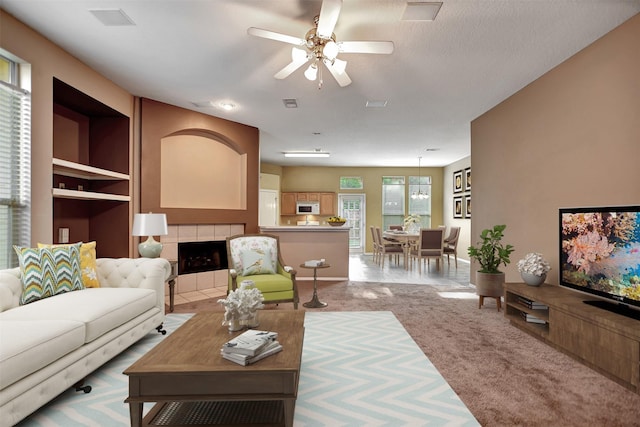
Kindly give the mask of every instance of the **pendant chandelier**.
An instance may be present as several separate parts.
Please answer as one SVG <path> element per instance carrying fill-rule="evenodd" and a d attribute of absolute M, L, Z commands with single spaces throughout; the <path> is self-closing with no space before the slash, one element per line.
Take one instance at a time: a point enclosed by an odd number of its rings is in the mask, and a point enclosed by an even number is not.
<path fill-rule="evenodd" d="M 424 200 L 429 198 L 429 195 L 421 191 L 421 156 L 418 157 L 419 161 L 419 167 L 418 172 L 419 170 L 418 185 L 418 190 L 416 193 L 415 191 L 411 194 L 411 198 L 415 200 Z"/>

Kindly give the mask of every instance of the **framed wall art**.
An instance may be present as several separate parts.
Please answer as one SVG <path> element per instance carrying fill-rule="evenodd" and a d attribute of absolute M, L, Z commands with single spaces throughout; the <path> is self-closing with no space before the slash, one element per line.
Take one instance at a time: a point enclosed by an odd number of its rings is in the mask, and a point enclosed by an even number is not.
<path fill-rule="evenodd" d="M 467 196 L 466 198 L 465 196 L 465 210 L 464 217 L 467 218 L 471 218 L 471 196 Z"/>
<path fill-rule="evenodd" d="M 453 173 L 453 182 L 454 186 L 453 191 L 454 193 L 458 193 L 463 191 L 463 172 L 464 171 L 460 170 Z"/>
<path fill-rule="evenodd" d="M 462 218 L 463 216 L 463 196 L 453 197 L 453 206 L 454 210 L 453 215 L 454 218 Z"/>
<path fill-rule="evenodd" d="M 471 189 L 471 169 L 470 167 L 465 169 L 465 191 L 470 191 Z"/>

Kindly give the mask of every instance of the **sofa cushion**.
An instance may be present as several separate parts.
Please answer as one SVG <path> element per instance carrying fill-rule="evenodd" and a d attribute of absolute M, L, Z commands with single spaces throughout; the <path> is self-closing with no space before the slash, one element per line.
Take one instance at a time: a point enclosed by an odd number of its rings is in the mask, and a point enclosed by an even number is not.
<path fill-rule="evenodd" d="M 23 291 L 21 297 L 20 304 L 26 304 L 63 293 L 83 289 L 80 270 L 80 243 L 74 245 L 46 248 L 23 248 L 14 246 L 19 262 L 22 278 Z"/>
<path fill-rule="evenodd" d="M 80 250 L 80 264 L 82 281 L 85 288 L 91 288 L 100 287 L 97 274 L 96 255 L 96 243 L 94 240 L 93 242 L 81 243 Z M 68 245 L 51 245 L 38 243 L 38 248 L 45 248 L 65 246 L 70 246 Z"/>
<path fill-rule="evenodd" d="M 20 320 L 14 321 L 0 320 L 0 373 L 0 390 L 53 362 L 83 345 L 85 336 L 85 326 L 82 322 L 67 320 Z"/>
<path fill-rule="evenodd" d="M 84 342 L 90 342 L 107 332 L 121 325 L 156 306 L 156 292 L 150 289 L 128 288 L 89 288 L 81 291 L 62 294 L 0 313 L 0 321 L 11 320 L 71 320 L 84 323 L 86 327 Z"/>

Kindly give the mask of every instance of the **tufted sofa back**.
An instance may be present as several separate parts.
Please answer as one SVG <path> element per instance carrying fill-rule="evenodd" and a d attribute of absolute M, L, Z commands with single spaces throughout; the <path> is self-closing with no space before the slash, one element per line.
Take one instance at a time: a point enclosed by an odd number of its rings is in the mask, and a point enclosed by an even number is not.
<path fill-rule="evenodd" d="M 166 259 L 160 258 L 151 259 L 147 258 L 98 258 L 96 262 L 99 282 L 101 287 L 118 288 L 144 288 L 157 290 L 157 305 L 164 310 L 164 283 L 170 275 L 171 271 L 170 263 Z M 21 274 L 19 268 L 0 270 L 0 312 L 8 310 L 19 306 L 20 296 L 22 292 Z"/>

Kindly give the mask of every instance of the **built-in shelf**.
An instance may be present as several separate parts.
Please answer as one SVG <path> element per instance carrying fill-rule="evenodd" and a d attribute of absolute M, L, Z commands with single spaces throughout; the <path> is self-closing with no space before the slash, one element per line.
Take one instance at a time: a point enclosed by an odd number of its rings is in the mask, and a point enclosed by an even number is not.
<path fill-rule="evenodd" d="M 82 200 L 106 200 L 128 202 L 131 200 L 130 196 L 113 194 L 84 191 L 73 190 L 65 189 L 53 188 L 53 198 L 60 198 Z"/>
<path fill-rule="evenodd" d="M 90 166 L 69 161 L 56 158 L 52 158 L 53 168 L 53 173 L 59 175 L 83 179 L 90 180 L 128 180 L 130 179 L 129 175 L 117 172 Z"/>

